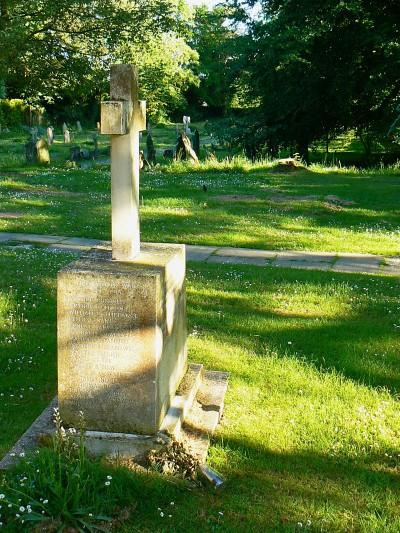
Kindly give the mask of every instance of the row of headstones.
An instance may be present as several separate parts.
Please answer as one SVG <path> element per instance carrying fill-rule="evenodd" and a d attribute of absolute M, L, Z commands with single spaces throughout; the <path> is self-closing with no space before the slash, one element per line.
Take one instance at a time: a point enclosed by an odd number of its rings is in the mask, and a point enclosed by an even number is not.
<path fill-rule="evenodd" d="M 50 163 L 50 159 L 49 146 L 53 144 L 54 140 L 54 128 L 50 126 L 46 129 L 47 140 L 43 137 L 39 139 L 38 136 L 39 130 L 35 127 L 30 129 L 30 137 L 25 145 L 26 162 L 33 163 L 46 164 Z M 71 147 L 70 154 L 70 161 L 76 161 L 80 159 L 95 159 L 98 154 L 98 147 L 97 134 L 93 135 L 94 146 L 94 150 L 83 150 L 78 146 Z M 71 141 L 70 132 L 65 122 L 62 127 L 64 139 L 64 143 L 70 143 Z M 81 132 L 83 131 L 79 121 L 77 121 L 77 129 Z"/>
<path fill-rule="evenodd" d="M 176 144 L 174 148 L 164 150 L 163 155 L 164 159 L 186 160 L 194 162 L 198 162 L 200 153 L 200 136 L 198 130 L 196 129 L 193 135 L 190 136 L 183 132 L 178 134 Z M 156 150 L 151 133 L 148 133 L 146 141 L 146 159 L 142 150 L 140 153 L 140 167 L 143 168 L 156 165 Z"/>

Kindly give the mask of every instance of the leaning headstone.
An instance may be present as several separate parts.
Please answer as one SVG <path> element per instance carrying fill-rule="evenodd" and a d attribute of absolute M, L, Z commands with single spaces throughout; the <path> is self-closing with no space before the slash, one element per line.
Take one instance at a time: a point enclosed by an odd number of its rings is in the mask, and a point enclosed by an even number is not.
<path fill-rule="evenodd" d="M 96 132 L 92 137 L 94 145 L 94 149 L 92 153 L 93 159 L 95 159 L 97 158 L 99 154 L 98 141 L 98 135 Z"/>
<path fill-rule="evenodd" d="M 70 149 L 70 155 L 69 160 L 72 161 L 78 161 L 80 158 L 80 146 L 71 146 Z"/>
<path fill-rule="evenodd" d="M 77 130 L 80 134 L 82 131 L 82 127 L 80 122 L 79 119 L 76 123 Z"/>
<path fill-rule="evenodd" d="M 49 164 L 50 162 L 50 156 L 48 146 L 48 144 L 46 140 L 42 138 L 38 140 L 36 144 L 37 158 L 37 162 L 41 164 Z"/>
<path fill-rule="evenodd" d="M 46 131 L 47 135 L 47 141 L 49 145 L 52 145 L 54 141 L 54 130 L 53 128 L 49 126 Z"/>
<path fill-rule="evenodd" d="M 69 144 L 71 142 L 70 133 L 68 129 L 66 129 L 63 134 L 64 142 L 65 144 Z"/>
<path fill-rule="evenodd" d="M 64 122 L 62 126 L 62 130 L 63 134 L 68 130 L 68 127 L 66 123 Z"/>
<path fill-rule="evenodd" d="M 200 137 L 198 129 L 196 127 L 193 137 L 193 148 L 198 158 L 200 155 Z"/>
<path fill-rule="evenodd" d="M 195 151 L 193 149 L 189 138 L 184 132 L 179 136 L 175 151 L 175 158 L 177 161 L 182 160 L 191 161 L 189 162 L 198 163 L 198 158 Z"/>
<path fill-rule="evenodd" d="M 150 165 L 156 165 L 156 152 L 151 134 L 149 133 L 148 133 L 146 141 L 147 156 L 147 160 Z"/>
<path fill-rule="evenodd" d="M 37 141 L 33 139 L 29 139 L 25 145 L 25 152 L 26 162 L 30 164 L 33 164 L 37 162 L 37 156 L 36 143 Z"/>

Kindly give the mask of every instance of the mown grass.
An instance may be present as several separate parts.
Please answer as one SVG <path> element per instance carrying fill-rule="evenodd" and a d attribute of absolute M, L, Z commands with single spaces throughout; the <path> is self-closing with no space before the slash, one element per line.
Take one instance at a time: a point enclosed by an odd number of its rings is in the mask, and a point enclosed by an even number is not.
<path fill-rule="evenodd" d="M 193 264 L 188 269 L 189 360 L 203 363 L 209 368 L 230 371 L 230 379 L 224 418 L 211 447 L 209 461 L 226 479 L 225 489 L 219 493 L 204 489 L 191 489 L 151 474 L 139 478 L 131 492 L 137 508 L 120 529 L 127 532 L 202 531 L 334 531 L 397 532 L 400 528 L 399 496 L 400 392 L 399 354 L 400 305 L 399 280 L 377 276 L 357 275 L 225 265 Z M 71 260 L 72 256 L 43 249 L 23 250 L 2 246 L 0 258 L 1 277 L 0 426 L 0 453 L 5 452 L 54 395 L 56 387 L 55 276 L 59 267 Z"/>
<path fill-rule="evenodd" d="M 194 167 L 183 163 L 168 164 L 159 156 L 160 165 L 151 171 L 141 173 L 141 195 L 142 240 L 269 249 L 318 250 L 398 255 L 400 242 L 400 166 L 365 170 L 314 165 L 306 169 L 283 173 L 273 161 L 261 161 L 253 164 L 241 157 L 221 160 L 211 158 Z M 55 157 L 50 168 L 27 167 L 22 161 L 23 141 L 19 132 L 13 132 L 0 138 L 0 231 L 38 233 L 110 239 L 110 177 L 106 138 L 100 136 L 101 164 L 95 168 L 75 169 L 64 168 L 70 147 L 62 144 L 59 134 L 52 148 Z M 173 144 L 175 127 L 162 126 L 151 130 L 159 150 Z M 75 136 L 80 145 L 90 147 L 91 132 Z M 19 161 L 14 167 L 7 158 Z"/>

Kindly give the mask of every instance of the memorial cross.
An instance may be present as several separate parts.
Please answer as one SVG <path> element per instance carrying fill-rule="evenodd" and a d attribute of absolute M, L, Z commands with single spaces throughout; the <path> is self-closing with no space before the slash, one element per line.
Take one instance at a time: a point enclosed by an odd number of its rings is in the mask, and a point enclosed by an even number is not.
<path fill-rule="evenodd" d="M 101 133 L 111 135 L 111 192 L 112 214 L 112 256 L 114 260 L 123 261 L 129 261 L 135 258 L 140 252 L 139 194 L 139 171 L 140 167 L 139 148 L 139 132 L 146 129 L 146 102 L 138 100 L 138 74 L 135 66 L 124 64 L 119 64 L 111 66 L 110 91 L 111 101 L 101 102 Z"/>

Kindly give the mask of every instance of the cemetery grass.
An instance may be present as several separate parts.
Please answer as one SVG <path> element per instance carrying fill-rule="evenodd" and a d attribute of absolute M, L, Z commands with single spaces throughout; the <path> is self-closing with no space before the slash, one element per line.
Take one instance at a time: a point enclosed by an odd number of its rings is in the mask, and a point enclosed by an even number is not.
<path fill-rule="evenodd" d="M 225 488 L 218 493 L 208 487 L 198 488 L 155 474 L 115 473 L 116 477 L 126 476 L 123 500 L 129 499 L 134 512 L 120 523 L 120 530 L 125 532 L 202 531 L 334 531 L 397 532 L 400 528 L 399 496 L 400 378 L 398 357 L 400 318 L 399 280 L 385 277 L 226 265 L 210 265 L 190 263 L 188 269 L 189 358 L 211 369 L 230 371 L 230 381 L 223 420 L 210 449 L 209 463 L 226 479 Z M 8 449 L 54 396 L 56 388 L 56 363 L 55 282 L 57 270 L 75 256 L 70 254 L 35 248 L 22 249 L 3 245 L 0 249 L 1 286 L 0 299 L 1 328 L 0 373 L 0 454 Z"/>
<path fill-rule="evenodd" d="M 254 248 L 328 251 L 382 254 L 388 256 L 398 255 L 400 240 L 400 170 L 398 166 L 383 169 L 327 168 L 316 165 L 292 172 L 282 172 L 272 160 L 252 164 L 242 158 L 221 161 L 209 159 L 196 166 L 166 163 L 159 155 L 159 166 L 150 172 L 142 172 L 140 190 L 142 239 L 146 241 L 182 242 L 192 244 Z M 101 158 L 97 167 L 72 169 L 64 167 L 69 149 L 56 136 L 56 144 L 52 146 L 53 164 L 48 169 L 23 164 L 23 138 L 17 146 L 15 134 L 2 134 L 0 141 L 0 231 L 48 234 L 105 239 L 110 239 L 110 177 L 106 138 L 100 137 Z M 168 139 L 174 138 L 169 126 L 153 129 L 153 136 L 159 149 L 168 148 Z M 83 146 L 90 147 L 90 134 L 76 139 Z"/>

